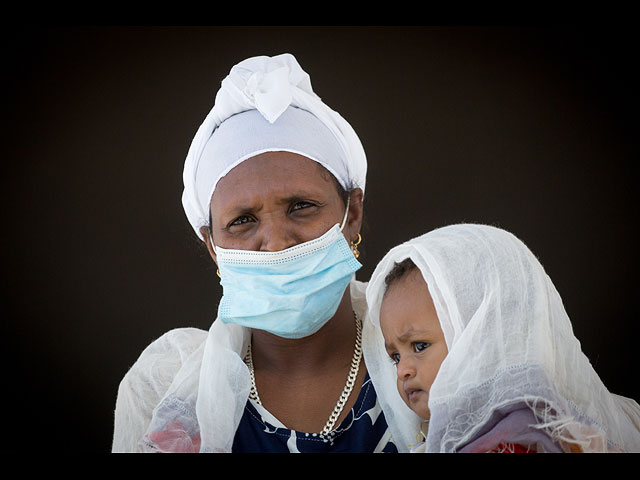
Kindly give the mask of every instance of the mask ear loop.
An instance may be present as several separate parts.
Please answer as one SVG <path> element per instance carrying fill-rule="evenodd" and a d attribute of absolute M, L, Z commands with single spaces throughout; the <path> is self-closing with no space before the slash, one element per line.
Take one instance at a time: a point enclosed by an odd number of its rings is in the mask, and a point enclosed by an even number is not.
<path fill-rule="evenodd" d="M 344 215 L 340 229 L 340 232 L 342 232 L 345 225 L 346 225 L 346 221 L 348 216 L 349 210 L 350 201 L 350 197 L 348 197 L 345 213 Z"/>
<path fill-rule="evenodd" d="M 209 226 L 209 237 L 211 245 L 211 247 L 214 253 L 214 254 L 218 255 L 217 254 L 214 242 L 212 236 L 211 226 Z M 220 278 L 221 278 L 219 268 L 217 268 L 216 271 L 217 276 Z"/>
<path fill-rule="evenodd" d="M 216 249 L 212 236 L 211 227 L 209 231 L 209 235 L 212 251 L 213 249 L 214 254 L 218 255 L 217 254 Z"/>
<path fill-rule="evenodd" d="M 361 242 L 362 238 L 360 234 L 361 233 L 357 233 L 357 241 L 350 241 L 351 249 L 355 258 L 358 259 L 360 254 L 357 247 Z M 348 197 L 346 209 L 342 224 L 340 228 L 340 232 L 342 232 L 345 225 L 346 225 L 346 221 L 348 216 L 350 201 L 350 197 Z"/>

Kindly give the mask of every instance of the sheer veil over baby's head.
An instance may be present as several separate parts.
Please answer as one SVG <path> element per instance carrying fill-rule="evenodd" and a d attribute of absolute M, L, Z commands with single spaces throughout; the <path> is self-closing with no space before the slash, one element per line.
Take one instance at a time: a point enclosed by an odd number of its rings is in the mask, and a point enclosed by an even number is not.
<path fill-rule="evenodd" d="M 396 262 L 410 257 L 421 271 L 433 298 L 449 351 L 430 390 L 429 401 L 431 416 L 426 443 L 427 451 L 459 451 L 498 417 L 516 406 L 526 406 L 535 416 L 539 432 L 545 432 L 556 444 L 577 445 L 583 451 L 638 451 L 640 447 L 636 402 L 610 394 L 582 352 L 559 294 L 538 260 L 520 240 L 506 231 L 491 226 L 462 224 L 435 230 L 396 247 L 387 254 L 376 268 L 367 289 L 371 321 L 378 326 L 380 307 L 385 289 L 385 277 Z"/>

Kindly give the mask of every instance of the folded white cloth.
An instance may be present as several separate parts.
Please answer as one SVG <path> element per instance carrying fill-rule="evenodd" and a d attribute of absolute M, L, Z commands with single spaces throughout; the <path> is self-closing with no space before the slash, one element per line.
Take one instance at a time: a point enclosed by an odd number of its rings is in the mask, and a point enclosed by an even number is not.
<path fill-rule="evenodd" d="M 349 123 L 339 114 L 326 105 L 312 90 L 310 78 L 290 53 L 272 57 L 260 56 L 247 59 L 234 66 L 222 82 L 213 107 L 197 131 L 186 157 L 183 173 L 184 190 L 182 200 L 186 215 L 197 235 L 201 238 L 200 227 L 208 225 L 211 196 L 219 179 L 241 162 L 266 151 L 288 151 L 300 154 L 319 162 L 329 170 L 344 187 L 358 187 L 365 191 L 367 164 L 365 152 L 359 138 Z"/>

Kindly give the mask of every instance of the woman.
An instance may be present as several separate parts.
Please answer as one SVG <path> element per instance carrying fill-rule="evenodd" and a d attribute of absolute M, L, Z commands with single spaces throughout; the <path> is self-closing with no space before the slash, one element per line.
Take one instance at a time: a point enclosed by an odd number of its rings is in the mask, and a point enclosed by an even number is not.
<path fill-rule="evenodd" d="M 115 414 L 114 451 L 209 452 L 386 452 L 403 451 L 416 424 L 377 403 L 379 364 L 368 359 L 379 345 L 377 333 L 366 320 L 365 286 L 353 276 L 361 264 L 357 261 L 367 164 L 362 144 L 349 124 L 314 95 L 309 78 L 292 55 L 254 57 L 237 64 L 223 81 L 214 106 L 196 134 L 185 161 L 183 204 L 187 217 L 217 265 L 223 291 L 217 317 L 208 333 L 195 329 L 175 329 L 155 341 L 141 355 L 120 384 Z"/>
<path fill-rule="evenodd" d="M 559 294 L 538 260 L 522 242 L 510 233 L 492 226 L 463 224 L 444 227 L 413 239 L 392 249 L 377 266 L 367 287 L 371 321 L 382 329 L 388 355 L 393 359 L 399 391 L 395 401 L 402 397 L 427 423 L 424 443 L 413 451 L 441 452 L 640 452 L 640 408 L 634 400 L 611 394 L 607 389 L 581 350 Z"/>

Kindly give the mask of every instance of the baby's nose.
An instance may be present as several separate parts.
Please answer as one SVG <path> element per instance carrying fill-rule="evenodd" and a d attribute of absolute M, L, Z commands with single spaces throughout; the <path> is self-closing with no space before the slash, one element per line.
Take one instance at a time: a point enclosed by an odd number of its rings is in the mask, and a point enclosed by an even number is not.
<path fill-rule="evenodd" d="M 416 370 L 415 366 L 413 362 L 409 360 L 401 358 L 397 365 L 397 375 L 399 379 L 404 380 L 412 377 L 416 375 Z"/>

